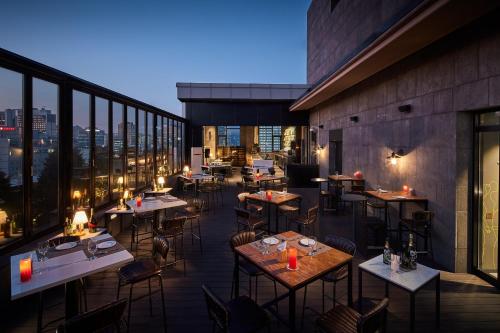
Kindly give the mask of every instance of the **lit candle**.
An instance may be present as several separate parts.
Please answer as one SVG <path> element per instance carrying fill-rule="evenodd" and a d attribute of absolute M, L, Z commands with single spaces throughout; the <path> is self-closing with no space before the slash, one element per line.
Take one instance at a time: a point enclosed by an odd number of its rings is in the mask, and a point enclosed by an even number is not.
<path fill-rule="evenodd" d="M 267 200 L 271 201 L 272 199 L 272 191 L 268 191 L 266 192 Z"/>
<path fill-rule="evenodd" d="M 32 261 L 31 257 L 27 257 L 20 260 L 19 265 L 20 274 L 20 278 L 21 282 L 26 282 L 30 280 L 32 275 Z"/>
<path fill-rule="evenodd" d="M 137 207 L 141 207 L 142 205 L 142 199 L 139 195 L 136 199 L 136 203 Z"/>
<path fill-rule="evenodd" d="M 293 270 L 297 269 L 297 249 L 295 248 L 290 248 L 288 252 L 289 265 L 289 269 Z"/>
<path fill-rule="evenodd" d="M 409 189 L 408 185 L 403 185 L 403 192 L 408 193 Z"/>

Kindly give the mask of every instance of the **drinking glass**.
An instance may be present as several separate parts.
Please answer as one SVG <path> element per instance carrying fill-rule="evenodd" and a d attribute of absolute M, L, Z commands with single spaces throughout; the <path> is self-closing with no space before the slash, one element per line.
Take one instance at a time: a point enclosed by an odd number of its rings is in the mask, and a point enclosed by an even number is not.
<path fill-rule="evenodd" d="M 317 238 L 314 236 L 309 236 L 308 243 L 308 247 L 311 249 L 309 253 L 309 256 L 313 256 L 316 254 L 317 248 Z"/>
<path fill-rule="evenodd" d="M 269 245 L 266 241 L 265 243 L 265 239 L 269 237 L 268 235 L 264 234 L 263 234 L 260 242 L 261 244 L 262 254 L 265 255 L 269 254 Z"/>
<path fill-rule="evenodd" d="M 38 243 L 37 251 L 39 255 L 39 261 L 41 262 L 45 262 L 46 260 L 46 255 L 48 251 L 49 245 L 48 241 L 44 241 Z"/>
<path fill-rule="evenodd" d="M 92 255 L 91 258 L 88 260 L 94 260 L 95 258 L 95 254 L 97 251 L 97 244 L 91 237 L 88 241 L 88 246 L 87 244 L 88 252 Z"/>
<path fill-rule="evenodd" d="M 287 187 L 283 187 L 283 193 L 287 193 Z"/>

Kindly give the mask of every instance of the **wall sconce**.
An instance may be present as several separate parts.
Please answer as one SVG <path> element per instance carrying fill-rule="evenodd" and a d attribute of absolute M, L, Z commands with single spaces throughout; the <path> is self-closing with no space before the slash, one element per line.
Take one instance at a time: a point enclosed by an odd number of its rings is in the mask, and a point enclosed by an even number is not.
<path fill-rule="evenodd" d="M 397 165 L 397 163 L 398 159 L 402 157 L 404 153 L 403 150 L 399 150 L 396 152 L 393 151 L 387 158 L 390 162 L 391 165 Z"/>
<path fill-rule="evenodd" d="M 357 116 L 351 116 L 350 119 L 352 122 L 357 123 L 359 121 L 359 117 Z"/>
<path fill-rule="evenodd" d="M 410 113 L 412 109 L 412 106 L 409 104 L 405 105 L 402 105 L 398 107 L 398 110 L 403 113 Z"/>
<path fill-rule="evenodd" d="M 323 126 L 322 124 L 318 126 L 320 128 L 318 129 L 323 129 L 324 128 L 324 124 Z"/>

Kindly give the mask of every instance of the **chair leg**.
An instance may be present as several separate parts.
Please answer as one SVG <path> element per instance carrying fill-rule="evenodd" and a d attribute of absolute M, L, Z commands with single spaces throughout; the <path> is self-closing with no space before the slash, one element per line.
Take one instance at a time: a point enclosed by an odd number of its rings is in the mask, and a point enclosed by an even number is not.
<path fill-rule="evenodd" d="M 152 302 L 151 289 L 151 279 L 148 279 L 148 283 L 149 297 L 150 313 L 151 316 L 153 316 Z"/>
<path fill-rule="evenodd" d="M 337 283 L 333 282 L 333 307 L 335 310 L 336 302 L 336 284 Z"/>
<path fill-rule="evenodd" d="M 38 307 L 37 327 L 37 331 L 38 333 L 42 332 L 43 322 L 43 292 L 42 290 L 39 294 Z"/>
<path fill-rule="evenodd" d="M 127 333 L 130 331 L 130 326 L 131 308 L 132 298 L 133 284 L 130 285 L 129 298 L 128 310 L 127 321 Z"/>
<path fill-rule="evenodd" d="M 277 287 L 276 280 L 273 280 L 274 286 L 274 288 L 275 298 L 279 297 L 278 296 L 277 291 Z M 279 313 L 279 311 L 278 302 L 274 303 L 276 304 L 276 312 Z"/>
<path fill-rule="evenodd" d="M 192 246 L 194 243 L 194 236 L 193 223 L 193 219 L 189 219 L 190 223 L 191 234 Z"/>
<path fill-rule="evenodd" d="M 258 298 L 258 276 L 256 276 L 255 279 L 255 301 L 257 304 Z"/>
<path fill-rule="evenodd" d="M 198 232 L 199 240 L 200 250 L 201 254 L 203 254 L 202 239 L 201 228 L 200 219 L 199 216 L 197 220 L 198 226 Z"/>
<path fill-rule="evenodd" d="M 167 332 L 167 326 L 166 313 L 164 297 L 163 283 L 161 275 L 158 276 L 159 280 L 160 287 L 162 306 L 162 312 L 164 328 L 164 331 Z"/>
<path fill-rule="evenodd" d="M 325 282 L 326 281 L 322 280 L 322 313 L 326 312 L 325 311 Z"/>
<path fill-rule="evenodd" d="M 119 300 L 120 293 L 121 287 L 121 281 L 119 281 L 118 284 L 117 292 L 116 296 L 116 300 Z"/>
<path fill-rule="evenodd" d="M 252 298 L 252 284 L 251 277 L 252 276 L 248 275 L 249 283 L 249 296 L 251 300 Z"/>

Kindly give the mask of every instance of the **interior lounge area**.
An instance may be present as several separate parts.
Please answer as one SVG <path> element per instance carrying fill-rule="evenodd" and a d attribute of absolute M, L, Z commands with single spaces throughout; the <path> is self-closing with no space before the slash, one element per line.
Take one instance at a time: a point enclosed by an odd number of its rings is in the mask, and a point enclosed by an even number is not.
<path fill-rule="evenodd" d="M 304 12 L 305 84 L 219 83 L 176 81 L 174 94 L 182 112 L 172 112 L 0 47 L 0 332 L 323 332 L 500 332 L 500 249 L 498 240 L 500 163 L 500 1 L 467 1 L 425 0 L 385 1 L 311 0 Z M 204 77 L 187 74 L 186 80 Z"/>

